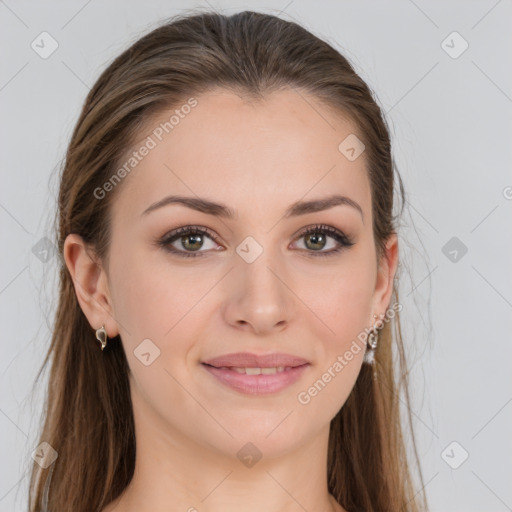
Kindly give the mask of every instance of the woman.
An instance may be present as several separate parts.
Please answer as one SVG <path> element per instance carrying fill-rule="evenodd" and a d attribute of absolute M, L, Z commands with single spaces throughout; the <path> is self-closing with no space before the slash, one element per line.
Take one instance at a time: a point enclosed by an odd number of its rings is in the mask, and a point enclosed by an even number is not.
<path fill-rule="evenodd" d="M 46 415 L 41 440 L 41 458 L 32 473 L 30 510 L 127 512 L 144 511 L 418 511 L 420 483 L 412 482 L 400 426 L 399 393 L 407 390 L 407 372 L 400 333 L 397 286 L 398 248 L 393 194 L 394 169 L 387 125 L 369 89 L 342 54 L 298 25 L 267 14 L 244 12 L 229 16 L 207 13 L 179 16 L 138 40 L 104 71 L 88 95 L 70 143 L 61 179 L 59 203 L 60 298 L 51 346 L 44 364 L 52 358 Z M 400 368 L 393 369 L 392 351 L 399 351 Z"/>

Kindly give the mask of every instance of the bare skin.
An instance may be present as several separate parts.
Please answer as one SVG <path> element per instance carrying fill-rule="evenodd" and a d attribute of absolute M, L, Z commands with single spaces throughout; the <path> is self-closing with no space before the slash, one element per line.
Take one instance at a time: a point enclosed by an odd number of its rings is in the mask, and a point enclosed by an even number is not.
<path fill-rule="evenodd" d="M 338 149 L 339 143 L 356 130 L 350 123 L 305 93 L 286 89 L 267 96 L 263 102 L 250 102 L 229 91 L 217 90 L 197 97 L 198 105 L 174 127 L 124 179 L 113 206 L 111 250 L 107 264 L 98 267 L 80 237 L 74 234 L 67 237 L 63 253 L 82 309 L 94 330 L 105 324 L 109 339 L 120 333 L 130 369 L 130 383 L 136 430 L 137 457 L 134 477 L 122 495 L 102 512 L 182 511 L 311 512 L 345 511 L 328 492 L 326 468 L 329 424 L 349 396 L 360 371 L 364 353 L 362 348 L 306 405 L 298 400 L 299 393 L 307 391 L 350 346 L 359 334 L 376 323 L 373 314 L 383 314 L 389 305 L 398 255 L 397 237 L 390 238 L 385 258 L 378 269 L 373 237 L 370 188 L 365 169 L 365 154 L 351 162 Z M 282 352 L 302 357 L 311 363 L 298 381 L 277 393 L 249 395 L 226 386 L 206 371 L 201 362 L 222 354 L 245 351 L 260 354 Z M 173 203 L 142 216 L 144 209 L 170 194 L 203 198 L 225 204 L 238 213 L 233 219 L 220 218 Z M 290 218 L 282 217 L 291 203 L 323 198 L 335 194 L 343 195 L 358 203 L 362 211 L 347 204 Z M 171 247 L 182 253 L 203 253 L 197 257 L 185 257 L 168 252 L 155 241 L 179 227 L 193 225 L 207 228 L 217 239 L 203 234 L 201 248 L 190 235 L 176 238 Z M 341 245 L 325 231 L 323 248 L 301 231 L 320 224 L 344 232 L 355 244 L 323 256 Z M 255 260 L 248 264 L 235 249 L 249 236 L 264 250 Z M 161 353 L 149 366 L 140 363 L 136 349 L 147 338 Z M 252 468 L 244 465 L 236 454 L 250 441 L 263 456 Z M 173 112 L 163 112 L 140 135 L 141 142 Z"/>

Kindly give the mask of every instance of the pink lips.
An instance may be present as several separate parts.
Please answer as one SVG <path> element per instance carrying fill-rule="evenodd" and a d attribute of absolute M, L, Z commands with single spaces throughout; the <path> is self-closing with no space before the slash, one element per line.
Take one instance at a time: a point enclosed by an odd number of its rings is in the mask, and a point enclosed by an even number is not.
<path fill-rule="evenodd" d="M 289 386 L 298 380 L 310 363 L 305 359 L 287 354 L 276 353 L 260 356 L 249 353 L 232 353 L 202 362 L 204 368 L 224 384 L 238 391 L 248 394 L 265 394 L 277 392 Z M 276 373 L 251 375 L 239 372 L 233 368 L 277 368 Z"/>
<path fill-rule="evenodd" d="M 288 354 L 276 353 L 260 356 L 250 353 L 245 352 L 241 353 L 235 353 L 223 355 L 203 362 L 205 364 L 216 367 L 240 367 L 259 368 L 286 367 L 296 367 L 304 364 L 308 364 L 308 361 L 302 358 Z"/>

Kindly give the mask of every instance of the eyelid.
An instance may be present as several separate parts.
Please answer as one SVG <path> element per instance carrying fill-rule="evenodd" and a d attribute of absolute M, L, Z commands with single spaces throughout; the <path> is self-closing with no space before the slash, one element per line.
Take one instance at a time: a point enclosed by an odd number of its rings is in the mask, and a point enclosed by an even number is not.
<path fill-rule="evenodd" d="M 160 240 L 167 241 L 180 237 L 178 235 L 194 233 L 203 234 L 208 236 L 217 243 L 219 243 L 220 239 L 213 231 L 206 227 L 197 225 L 187 225 L 172 230 L 166 233 Z"/>
<path fill-rule="evenodd" d="M 332 236 L 336 235 L 344 240 L 344 242 L 351 243 L 352 239 L 341 230 L 325 224 L 314 224 L 316 225 L 307 226 L 299 231 L 294 239 L 300 238 L 308 234 L 318 232 L 324 232 Z"/>

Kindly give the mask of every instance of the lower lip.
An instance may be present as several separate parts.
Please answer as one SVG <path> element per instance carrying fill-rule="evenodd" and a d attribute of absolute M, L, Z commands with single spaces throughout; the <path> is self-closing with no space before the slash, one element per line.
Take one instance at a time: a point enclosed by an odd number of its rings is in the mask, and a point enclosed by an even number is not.
<path fill-rule="evenodd" d="M 236 390 L 246 394 L 264 394 L 275 393 L 284 389 L 297 381 L 309 365 L 309 363 L 299 366 L 273 374 L 248 375 L 239 373 L 234 370 L 222 369 L 203 364 L 204 368 L 221 382 L 226 385 Z"/>

